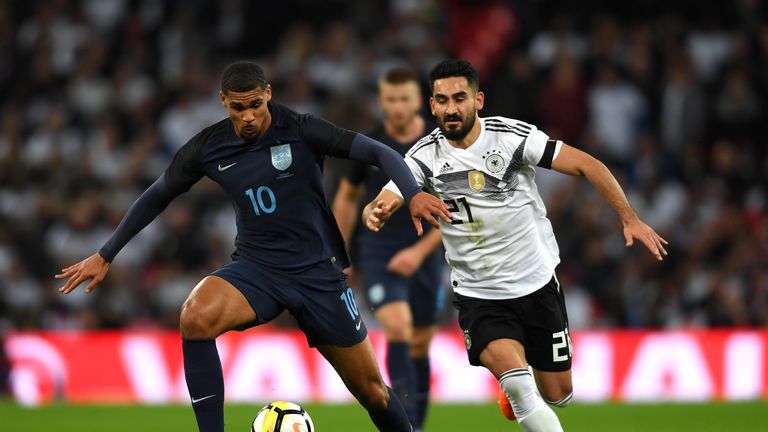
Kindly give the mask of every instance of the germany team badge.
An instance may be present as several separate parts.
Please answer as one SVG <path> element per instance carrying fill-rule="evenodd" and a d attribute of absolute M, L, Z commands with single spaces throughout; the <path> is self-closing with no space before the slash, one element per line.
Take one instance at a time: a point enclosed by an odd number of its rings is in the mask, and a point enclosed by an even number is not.
<path fill-rule="evenodd" d="M 485 186 L 485 179 L 483 171 L 473 170 L 468 173 L 469 185 L 471 188 L 477 192 L 479 192 L 483 190 Z"/>

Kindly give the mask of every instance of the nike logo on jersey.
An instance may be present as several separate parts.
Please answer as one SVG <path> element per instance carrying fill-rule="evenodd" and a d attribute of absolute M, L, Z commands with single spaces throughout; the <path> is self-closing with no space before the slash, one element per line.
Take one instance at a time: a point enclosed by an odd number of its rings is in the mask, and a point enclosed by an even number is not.
<path fill-rule="evenodd" d="M 198 399 L 192 398 L 192 403 L 194 404 L 199 402 L 216 396 L 215 394 L 212 394 Z"/>
<path fill-rule="evenodd" d="M 359 330 L 361 326 L 362 320 L 360 319 L 355 325 L 356 330 L 359 331 Z"/>
<path fill-rule="evenodd" d="M 221 172 L 222 172 L 228 169 L 237 164 L 237 162 L 231 164 L 224 166 L 223 167 L 220 163 L 218 166 L 218 171 Z"/>

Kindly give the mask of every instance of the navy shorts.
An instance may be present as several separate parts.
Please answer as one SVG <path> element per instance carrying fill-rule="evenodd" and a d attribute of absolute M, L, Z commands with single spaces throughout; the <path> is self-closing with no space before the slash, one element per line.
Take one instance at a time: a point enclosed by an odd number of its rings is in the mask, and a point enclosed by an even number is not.
<path fill-rule="evenodd" d="M 386 304 L 399 301 L 404 301 L 409 303 L 412 314 L 414 327 L 436 325 L 445 302 L 445 289 L 443 283 L 443 257 L 433 253 L 424 262 L 417 272 L 410 278 L 403 277 L 385 270 L 390 259 L 362 259 L 359 267 L 362 273 L 368 304 L 374 311 Z"/>
<path fill-rule="evenodd" d="M 212 273 L 225 280 L 241 291 L 256 313 L 257 318 L 254 325 L 261 325 L 274 319 L 286 309 L 290 312 L 307 338 L 309 346 L 328 345 L 346 347 L 355 345 L 363 341 L 367 335 L 367 331 L 359 313 L 352 290 L 345 283 L 346 278 L 339 267 L 329 261 L 324 261 L 304 271 L 293 273 L 283 272 L 268 268 L 260 264 L 241 258 Z"/>

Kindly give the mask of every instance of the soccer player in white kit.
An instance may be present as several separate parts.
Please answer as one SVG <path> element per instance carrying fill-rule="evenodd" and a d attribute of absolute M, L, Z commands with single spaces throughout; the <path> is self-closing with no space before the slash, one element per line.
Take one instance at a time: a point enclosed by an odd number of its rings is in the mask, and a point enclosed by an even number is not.
<path fill-rule="evenodd" d="M 563 431 L 558 418 L 545 402 L 560 407 L 567 405 L 572 395 L 571 364 L 572 352 L 563 292 L 555 276 L 555 268 L 559 262 L 559 251 L 546 210 L 535 183 L 535 166 L 551 169 L 567 174 L 586 177 L 617 213 L 622 223 L 627 247 L 638 239 L 661 261 L 666 253 L 665 240 L 638 218 L 618 183 L 605 165 L 591 156 L 560 141 L 551 139 L 533 125 L 503 117 L 479 118 L 478 111 L 483 108 L 484 94 L 479 90 L 477 73 L 469 61 L 449 60 L 437 65 L 430 73 L 431 92 L 430 107 L 439 127 L 414 145 L 406 155 L 406 161 L 419 185 L 444 200 L 453 214 L 451 223 L 440 222 L 447 263 L 451 266 L 451 281 L 470 364 L 487 368 L 498 380 L 523 431 Z M 363 211 L 363 220 L 368 228 L 377 232 L 403 202 L 397 187 L 391 181 Z"/>

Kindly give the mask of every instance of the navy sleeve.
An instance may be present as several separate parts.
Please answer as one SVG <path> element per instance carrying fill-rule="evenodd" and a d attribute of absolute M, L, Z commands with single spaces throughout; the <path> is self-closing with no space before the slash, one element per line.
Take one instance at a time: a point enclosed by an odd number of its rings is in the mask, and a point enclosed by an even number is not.
<path fill-rule="evenodd" d="M 362 134 L 356 134 L 351 144 L 349 154 L 349 158 L 355 160 L 378 166 L 397 185 L 398 189 L 402 192 L 404 200 L 407 202 L 417 193 L 421 191 L 402 156 L 396 151 L 385 145 Z"/>
<path fill-rule="evenodd" d="M 151 185 L 131 206 L 110 238 L 98 252 L 106 261 L 111 262 L 117 254 L 134 236 L 159 215 L 176 196 L 185 192 L 204 175 L 200 163 L 200 155 L 201 141 L 195 137 L 176 153 L 173 160 L 162 176 Z"/>
<path fill-rule="evenodd" d="M 164 173 L 166 186 L 171 193 L 178 195 L 187 191 L 198 181 L 205 175 L 203 170 L 201 161 L 202 157 L 202 150 L 205 139 L 202 133 L 194 137 L 180 149 L 175 155 L 171 163 Z"/>
<path fill-rule="evenodd" d="M 349 158 L 349 150 L 355 133 L 337 126 L 325 120 L 310 114 L 304 114 L 299 116 L 299 133 L 302 140 L 308 144 L 316 154 L 323 155 L 328 155 L 340 158 Z"/>
<path fill-rule="evenodd" d="M 342 174 L 343 178 L 347 179 L 351 184 L 356 186 L 361 184 L 365 179 L 365 169 L 366 165 L 362 163 L 355 161 L 351 161 L 347 164 L 347 168 Z"/>
<path fill-rule="evenodd" d="M 165 180 L 165 176 L 161 176 L 158 180 L 153 183 L 131 206 L 110 238 L 102 247 L 98 252 L 107 262 L 111 262 L 122 248 L 140 231 L 153 220 L 163 211 L 176 195 L 171 193 L 168 189 Z"/>

